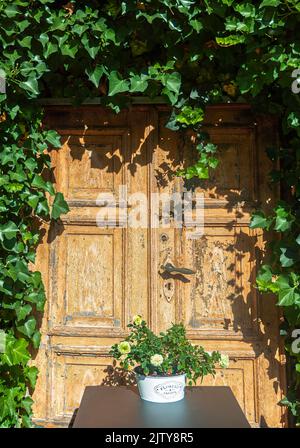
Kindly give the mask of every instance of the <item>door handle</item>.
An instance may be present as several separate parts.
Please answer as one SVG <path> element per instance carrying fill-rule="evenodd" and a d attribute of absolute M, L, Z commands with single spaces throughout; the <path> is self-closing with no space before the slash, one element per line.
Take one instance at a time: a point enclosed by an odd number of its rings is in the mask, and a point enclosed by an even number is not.
<path fill-rule="evenodd" d="M 190 269 L 182 267 L 183 268 L 177 267 L 176 267 L 170 263 L 169 262 L 164 265 L 161 266 L 161 269 L 168 272 L 168 273 L 173 274 L 178 273 L 186 275 L 192 275 L 196 273 L 196 272 Z"/>

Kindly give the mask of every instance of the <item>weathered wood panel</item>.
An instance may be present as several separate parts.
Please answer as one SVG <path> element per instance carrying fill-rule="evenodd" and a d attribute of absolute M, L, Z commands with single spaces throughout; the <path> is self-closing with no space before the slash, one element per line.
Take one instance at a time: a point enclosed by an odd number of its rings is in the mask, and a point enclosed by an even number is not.
<path fill-rule="evenodd" d="M 217 372 L 216 378 L 205 378 L 204 384 L 225 384 L 231 387 L 252 425 L 282 426 L 285 420 L 282 408 L 277 405 L 284 388 L 283 356 L 278 334 L 279 315 L 273 299 L 261 299 L 254 286 L 257 264 L 264 246 L 264 235 L 248 228 L 251 210 L 259 202 L 271 208 L 274 197 L 267 184 L 267 173 L 270 167 L 262 149 L 276 137 L 272 122 L 252 118 L 248 106 L 224 106 L 208 108 L 205 127 L 220 150 L 220 165 L 208 181 L 185 181 L 175 176 L 176 170 L 191 158 L 189 137 L 183 138 L 164 127 L 167 111 L 165 106 L 136 106 L 117 115 L 98 106 L 73 108 L 68 106 L 48 108 L 48 125 L 62 133 L 63 147 L 51 153 L 57 189 L 63 192 L 70 206 L 70 213 L 48 230 L 39 248 L 37 268 L 42 269 L 48 300 L 42 323 L 42 345 L 35 359 L 41 370 L 35 395 L 35 419 L 46 424 L 67 425 L 79 403 L 85 386 L 91 384 L 117 385 L 133 379 L 111 366 L 112 360 L 108 354 L 110 346 L 126 335 L 126 326 L 134 314 L 142 314 L 154 331 L 163 330 L 174 322 L 184 322 L 192 342 L 203 344 L 207 350 L 219 349 L 231 357 L 230 369 Z M 181 196 L 187 190 L 201 193 L 205 196 L 204 234 L 196 239 L 189 239 L 191 216 L 186 216 L 185 226 L 181 227 L 172 219 L 167 227 L 151 228 L 157 218 L 153 213 L 153 193 L 173 193 Z M 128 195 L 135 193 L 137 201 L 142 193 L 148 200 L 147 213 L 143 216 L 144 228 L 127 228 L 124 201 L 119 188 L 126 185 Z M 112 214 L 110 225 L 105 229 L 96 225 L 99 214 L 108 213 L 108 205 L 96 202 L 100 193 L 104 197 L 115 196 L 120 226 L 114 226 Z M 168 262 L 195 270 L 195 276 L 167 275 L 160 266 Z M 130 213 L 135 205 L 125 200 Z"/>

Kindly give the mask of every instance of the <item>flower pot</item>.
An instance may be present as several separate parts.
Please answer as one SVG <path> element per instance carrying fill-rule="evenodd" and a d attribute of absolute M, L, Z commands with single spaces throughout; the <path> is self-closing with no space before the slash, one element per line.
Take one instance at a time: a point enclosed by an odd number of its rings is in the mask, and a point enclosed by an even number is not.
<path fill-rule="evenodd" d="M 166 403 L 175 402 L 180 400 L 184 398 L 185 385 L 186 379 L 186 374 L 179 375 L 167 376 L 156 376 L 152 375 L 148 376 L 143 375 L 136 372 L 136 376 L 139 392 L 142 399 L 148 401 L 159 403 Z"/>

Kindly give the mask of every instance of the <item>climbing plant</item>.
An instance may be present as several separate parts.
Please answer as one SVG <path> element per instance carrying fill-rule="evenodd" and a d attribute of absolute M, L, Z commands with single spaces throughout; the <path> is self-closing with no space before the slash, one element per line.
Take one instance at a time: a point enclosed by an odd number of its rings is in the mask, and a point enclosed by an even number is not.
<path fill-rule="evenodd" d="M 40 273 L 33 271 L 36 249 L 41 237 L 41 227 L 46 220 L 56 220 L 69 209 L 61 193 L 55 191 L 51 181 L 50 159 L 47 150 L 58 150 L 61 141 L 54 130 L 45 128 L 42 108 L 36 100 L 45 97 L 69 97 L 76 105 L 86 98 L 99 97 L 102 105 L 113 108 L 116 113 L 130 104 L 132 96 L 139 95 L 150 97 L 162 96 L 173 107 L 167 126 L 175 131 L 194 130 L 196 137 L 195 148 L 198 156 L 194 164 L 183 169 L 179 174 L 187 178 L 207 178 L 218 163 L 217 150 L 201 129 L 206 105 L 223 102 L 249 102 L 258 112 L 277 115 L 281 124 L 281 146 L 268 148 L 269 157 L 278 163 L 278 169 L 270 172 L 270 183 L 281 184 L 282 198 L 269 217 L 259 210 L 253 214 L 250 226 L 281 235 L 274 238 L 268 263 L 262 266 L 256 283 L 260 291 L 275 293 L 284 312 L 285 322 L 281 330 L 294 367 L 290 391 L 284 402 L 300 424 L 300 403 L 297 394 L 300 379 L 300 359 L 293 335 L 300 324 L 300 232 L 299 228 L 300 88 L 298 81 L 300 65 L 300 1 L 290 0 L 236 1 L 230 0 L 126 0 L 57 1 L 53 0 L 2 0 L 0 6 L 0 78 L 6 78 L 6 92 L 0 93 L 0 327 L 6 334 L 5 350 L 0 356 L 0 426 L 31 426 L 31 394 L 39 371 L 30 362 L 31 355 L 41 342 L 36 317 L 43 310 L 45 295 Z"/>

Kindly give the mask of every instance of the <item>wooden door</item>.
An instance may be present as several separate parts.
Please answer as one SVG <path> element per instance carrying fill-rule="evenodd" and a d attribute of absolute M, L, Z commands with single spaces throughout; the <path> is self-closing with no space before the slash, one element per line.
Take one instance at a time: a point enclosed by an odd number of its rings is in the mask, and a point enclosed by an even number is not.
<path fill-rule="evenodd" d="M 256 202 L 272 204 L 272 197 L 268 188 L 267 173 L 270 168 L 263 154 L 263 146 L 274 138 L 273 128 L 266 120 L 254 124 L 248 107 L 222 106 L 208 109 L 206 121 L 207 130 L 221 151 L 221 163 L 209 181 L 185 182 L 174 175 L 184 159 L 190 158 L 190 140 L 164 128 L 168 110 L 163 106 L 136 106 L 117 115 L 95 105 L 77 108 L 54 106 L 48 108 L 47 121 L 49 126 L 58 130 L 62 136 L 62 149 L 51 153 L 57 190 L 64 192 L 71 211 L 58 223 L 47 229 L 43 243 L 39 247 L 37 266 L 42 272 L 47 291 L 47 305 L 42 322 L 42 344 L 35 361 L 41 371 L 35 395 L 35 419 L 43 424 L 68 425 L 79 403 L 85 386 L 92 384 L 117 385 L 127 380 L 120 371 L 111 369 L 112 360 L 108 353 L 111 345 L 126 336 L 126 326 L 134 314 L 142 314 L 154 331 L 163 330 L 173 322 L 185 322 L 189 338 L 209 350 L 218 349 L 230 356 L 231 361 L 229 369 L 217 372 L 216 378 L 205 378 L 204 384 L 229 385 L 253 426 L 280 426 L 285 422 L 282 410 L 277 404 L 283 394 L 284 378 L 278 333 L 279 316 L 273 300 L 259 297 L 254 286 L 256 263 L 263 244 L 263 235 L 248 228 L 250 212 Z M 170 193 L 182 195 L 187 190 L 203 193 L 205 198 L 204 235 L 196 239 L 189 238 L 191 224 L 187 215 L 182 228 L 173 220 L 165 227 L 153 228 L 153 193 Z M 143 228 L 130 228 L 126 223 L 123 190 L 125 186 L 128 195 L 135 193 L 148 199 Z M 114 222 L 114 215 L 106 228 L 97 226 L 98 213 L 107 212 L 108 202 L 99 202 L 99 197 L 116 197 L 118 227 Z M 187 267 L 197 271 L 193 276 L 169 275 L 160 268 L 167 260 L 180 267 Z"/>

